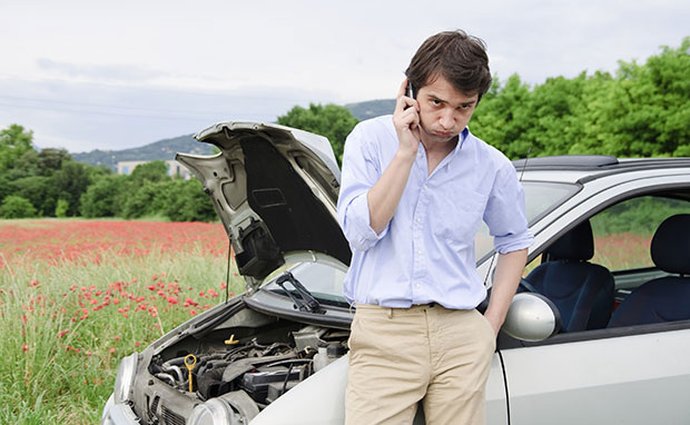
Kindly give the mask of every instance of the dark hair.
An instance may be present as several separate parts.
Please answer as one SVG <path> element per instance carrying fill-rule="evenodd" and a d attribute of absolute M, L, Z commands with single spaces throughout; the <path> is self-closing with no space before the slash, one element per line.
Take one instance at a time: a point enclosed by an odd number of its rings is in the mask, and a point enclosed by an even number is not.
<path fill-rule="evenodd" d="M 489 89 L 491 85 L 491 77 L 485 43 L 479 38 L 469 35 L 460 29 L 456 31 L 445 31 L 429 37 L 419 48 L 411 60 L 410 64 L 405 73 L 409 82 L 416 91 L 432 82 L 439 76 L 443 76 L 457 90 L 466 94 L 478 94 L 480 99 Z"/>

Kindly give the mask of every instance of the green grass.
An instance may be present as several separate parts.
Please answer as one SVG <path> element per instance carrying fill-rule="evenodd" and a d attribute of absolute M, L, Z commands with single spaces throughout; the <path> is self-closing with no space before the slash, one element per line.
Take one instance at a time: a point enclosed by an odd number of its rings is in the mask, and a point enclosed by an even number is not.
<path fill-rule="evenodd" d="M 224 300 L 226 258 L 206 253 L 198 243 L 176 253 L 152 248 L 145 257 L 102 255 L 108 260 L 86 264 L 67 261 L 49 264 L 28 255 L 12 257 L 0 272 L 0 424 L 44 424 L 48 423 L 87 424 L 99 423 L 102 408 L 113 387 L 117 367 L 121 358 L 144 347 L 191 316 Z M 244 290 L 241 281 L 233 270 L 229 290 L 234 293 Z M 198 305 L 183 303 L 188 297 Z"/>

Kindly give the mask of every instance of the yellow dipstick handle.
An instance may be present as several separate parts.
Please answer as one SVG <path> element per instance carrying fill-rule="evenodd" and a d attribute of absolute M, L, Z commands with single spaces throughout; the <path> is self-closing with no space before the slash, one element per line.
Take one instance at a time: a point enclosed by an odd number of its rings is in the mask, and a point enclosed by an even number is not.
<path fill-rule="evenodd" d="M 235 335 L 233 334 L 232 334 L 229 339 L 225 340 L 224 343 L 226 345 L 234 345 L 239 344 L 240 341 L 235 339 Z"/>
<path fill-rule="evenodd" d="M 189 392 L 193 392 L 192 370 L 193 370 L 196 364 L 197 360 L 197 358 L 192 354 L 187 354 L 189 355 L 185 356 L 184 361 L 185 366 L 188 370 L 189 374 Z"/>

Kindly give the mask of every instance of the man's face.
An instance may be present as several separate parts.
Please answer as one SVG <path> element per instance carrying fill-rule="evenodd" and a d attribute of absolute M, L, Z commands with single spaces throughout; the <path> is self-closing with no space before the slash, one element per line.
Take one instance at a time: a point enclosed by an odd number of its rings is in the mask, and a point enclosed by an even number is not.
<path fill-rule="evenodd" d="M 466 94 L 458 91 L 442 76 L 433 77 L 430 83 L 418 90 L 417 97 L 422 130 L 421 137 L 425 143 L 441 143 L 453 140 L 468 124 L 478 102 L 478 93 Z"/>

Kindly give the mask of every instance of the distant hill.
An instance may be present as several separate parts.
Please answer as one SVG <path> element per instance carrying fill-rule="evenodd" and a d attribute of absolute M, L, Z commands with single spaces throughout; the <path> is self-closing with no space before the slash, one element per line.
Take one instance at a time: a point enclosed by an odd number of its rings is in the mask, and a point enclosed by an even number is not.
<path fill-rule="evenodd" d="M 169 139 L 165 139 L 140 147 L 121 150 L 95 150 L 85 153 L 75 153 L 70 155 L 77 161 L 95 165 L 103 165 L 114 171 L 119 161 L 137 160 L 141 161 L 168 160 L 174 159 L 175 153 L 182 152 L 204 155 L 212 154 L 213 150 L 213 145 L 197 142 L 191 134 Z M 383 99 L 345 105 L 359 121 L 379 116 L 392 113 L 395 103 L 395 99 Z"/>
<path fill-rule="evenodd" d="M 77 161 L 95 165 L 103 165 L 115 171 L 119 161 L 139 160 L 142 161 L 165 160 L 172 160 L 177 152 L 183 152 L 204 155 L 212 154 L 213 146 L 209 144 L 200 143 L 193 139 L 192 134 L 169 139 L 165 139 L 140 147 L 114 151 L 95 150 L 85 153 L 70 154 Z"/>
<path fill-rule="evenodd" d="M 395 106 L 395 99 L 384 99 L 382 100 L 375 100 L 345 105 L 357 119 L 361 121 L 383 115 L 392 114 Z"/>

